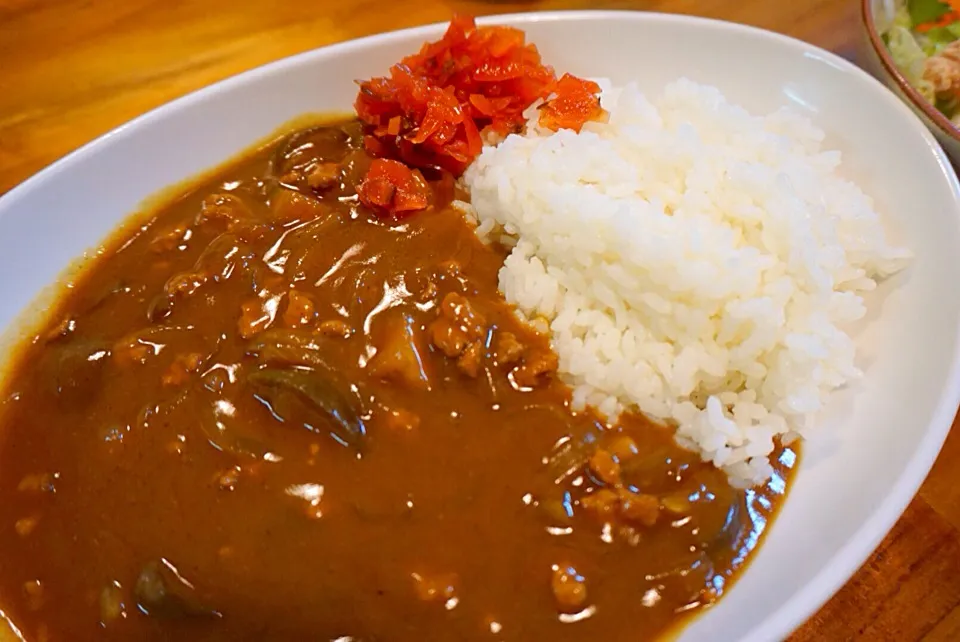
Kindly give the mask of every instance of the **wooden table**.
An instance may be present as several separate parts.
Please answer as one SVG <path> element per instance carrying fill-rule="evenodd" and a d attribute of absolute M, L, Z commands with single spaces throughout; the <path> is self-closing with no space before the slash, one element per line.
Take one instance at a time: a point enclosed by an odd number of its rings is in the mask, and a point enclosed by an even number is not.
<path fill-rule="evenodd" d="M 314 0 L 310 2 L 276 2 L 241 0 L 0 0 L 0 194 L 67 152 L 139 114 L 184 93 L 265 62 L 332 43 L 377 32 L 448 19 L 453 10 L 479 14 L 549 9 L 614 8 L 692 13 L 755 25 L 792 35 L 853 59 L 858 31 L 858 3 L 854 0 L 553 0 L 521 2 L 448 0 Z M 960 430 L 954 429 L 933 471 L 901 520 L 860 572 L 818 614 L 794 635 L 793 640 L 927 640 L 960 641 Z"/>

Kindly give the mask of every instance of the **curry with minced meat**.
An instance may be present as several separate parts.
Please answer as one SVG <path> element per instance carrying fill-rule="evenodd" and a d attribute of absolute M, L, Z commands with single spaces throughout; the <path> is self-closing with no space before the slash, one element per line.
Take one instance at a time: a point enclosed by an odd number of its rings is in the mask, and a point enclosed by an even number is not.
<path fill-rule="evenodd" d="M 763 489 L 735 490 L 720 471 L 674 443 L 671 429 L 629 414 L 610 427 L 589 411 L 573 413 L 549 340 L 518 319 L 496 289 L 505 249 L 483 245 L 452 200 L 465 197 L 445 171 L 415 173 L 430 196 L 425 210 L 386 218 L 360 204 L 356 187 L 371 165 L 357 121 L 303 128 L 233 162 L 141 218 L 142 225 L 119 235 L 76 277 L 8 370 L 0 411 L 0 605 L 7 620 L 29 642 L 98 640 L 365 641 L 464 640 L 648 640 L 717 600 L 742 568 L 782 496 L 795 452 L 781 447 L 776 475 Z"/>

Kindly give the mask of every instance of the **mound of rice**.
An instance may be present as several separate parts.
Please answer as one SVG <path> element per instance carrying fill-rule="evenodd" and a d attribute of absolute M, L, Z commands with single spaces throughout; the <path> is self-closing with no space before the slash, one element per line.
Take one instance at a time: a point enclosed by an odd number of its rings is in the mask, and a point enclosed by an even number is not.
<path fill-rule="evenodd" d="M 833 390 L 859 378 L 853 338 L 842 328 L 866 314 L 862 294 L 905 265 L 909 252 L 889 245 L 880 218 L 864 191 L 838 175 L 840 152 L 820 150 L 825 135 L 802 116 L 783 110 L 760 118 L 727 101 L 718 89 L 679 79 L 650 101 L 632 84 L 617 89 L 600 80 L 608 123 L 590 123 L 580 132 L 539 130 L 534 107 L 526 131 L 486 148 L 465 174 L 481 236 L 513 246 L 499 276 L 502 293 L 527 319 L 549 323 L 552 343 L 560 359 L 561 376 L 573 387 L 574 406 L 593 405 L 612 420 L 625 408 L 637 408 L 653 418 L 676 423 L 678 440 L 728 472 L 732 481 L 744 485 L 762 483 L 773 472 L 769 460 L 777 436 L 787 442 L 804 433 Z"/>

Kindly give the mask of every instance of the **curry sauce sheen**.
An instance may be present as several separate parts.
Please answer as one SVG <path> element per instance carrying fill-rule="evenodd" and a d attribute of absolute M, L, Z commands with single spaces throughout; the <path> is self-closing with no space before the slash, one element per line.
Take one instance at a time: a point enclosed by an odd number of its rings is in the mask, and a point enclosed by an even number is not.
<path fill-rule="evenodd" d="M 780 447 L 776 474 L 765 487 L 745 491 L 731 487 L 724 474 L 674 443 L 672 430 L 630 414 L 611 427 L 589 412 L 573 413 L 547 338 L 520 321 L 496 289 L 505 249 L 482 245 L 451 201 L 460 196 L 450 174 L 424 174 L 432 202 L 427 210 L 401 218 L 382 218 L 357 203 L 356 186 L 372 161 L 362 149 L 359 123 L 339 121 L 294 132 L 244 157 L 155 210 L 135 232 L 115 239 L 65 293 L 40 331 L 15 357 L 0 405 L 0 608 L 29 642 L 101 640 L 361 641 L 466 640 L 633 640 L 654 638 L 718 599 L 736 577 L 782 498 L 796 452 Z"/>

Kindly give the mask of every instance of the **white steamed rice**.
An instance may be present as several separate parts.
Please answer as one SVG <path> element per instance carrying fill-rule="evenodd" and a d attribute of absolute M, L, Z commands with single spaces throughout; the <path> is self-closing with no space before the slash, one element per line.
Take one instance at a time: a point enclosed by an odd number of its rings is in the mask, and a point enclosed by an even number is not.
<path fill-rule="evenodd" d="M 562 377 L 572 386 L 575 407 L 593 405 L 612 420 L 625 408 L 637 408 L 652 417 L 677 424 L 677 439 L 728 472 L 733 482 L 759 484 L 770 476 L 775 436 L 788 441 L 804 433 L 833 390 L 859 378 L 854 341 L 843 328 L 866 314 L 862 294 L 875 288 L 877 280 L 903 268 L 909 253 L 888 244 L 879 214 L 861 188 L 839 176 L 840 152 L 820 150 L 825 134 L 800 115 L 784 110 L 758 117 L 727 101 L 717 89 L 680 79 L 650 100 L 633 83 L 617 89 L 603 80 L 601 102 L 610 115 L 607 123 L 588 123 L 580 134 L 539 130 L 534 107 L 526 131 L 486 148 L 465 174 L 481 235 L 514 246 L 500 273 L 500 289 L 526 318 L 548 322 Z"/>

